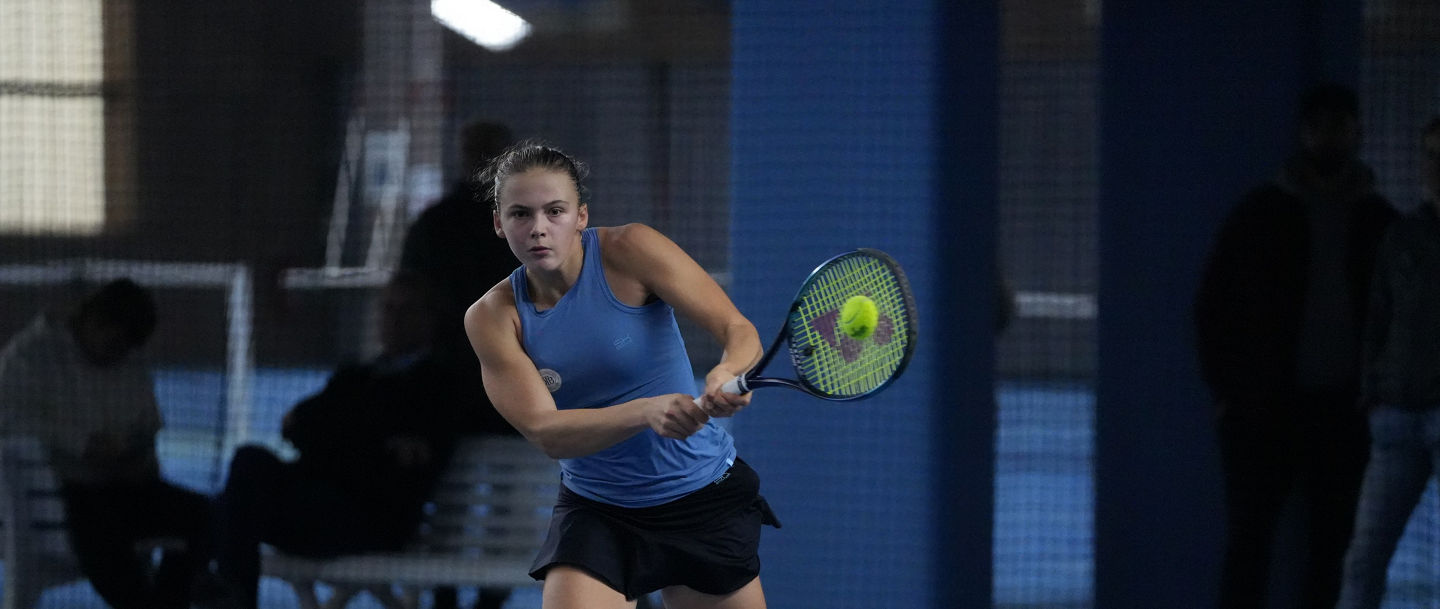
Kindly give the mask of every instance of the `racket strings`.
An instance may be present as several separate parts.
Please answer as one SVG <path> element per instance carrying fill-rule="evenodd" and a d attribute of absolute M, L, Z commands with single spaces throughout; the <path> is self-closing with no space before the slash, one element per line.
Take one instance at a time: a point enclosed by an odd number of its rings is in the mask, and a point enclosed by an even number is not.
<path fill-rule="evenodd" d="M 903 280 L 891 266 L 881 259 L 859 253 L 836 260 L 817 274 L 799 298 L 790 318 L 791 356 L 798 376 L 808 384 L 826 394 L 843 397 L 869 393 L 888 382 L 905 359 L 912 336 L 910 313 L 913 307 Z M 881 314 L 874 334 L 863 339 L 853 339 L 837 329 L 838 311 L 847 299 L 857 294 L 872 298 Z"/>

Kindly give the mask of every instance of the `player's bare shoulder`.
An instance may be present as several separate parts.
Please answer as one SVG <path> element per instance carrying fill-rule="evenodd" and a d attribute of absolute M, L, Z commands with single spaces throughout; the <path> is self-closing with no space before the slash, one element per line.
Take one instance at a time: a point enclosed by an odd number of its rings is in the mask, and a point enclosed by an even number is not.
<path fill-rule="evenodd" d="M 659 260 L 666 256 L 678 253 L 679 248 L 667 237 L 650 226 L 638 222 L 612 227 L 597 228 L 606 267 L 620 269 L 628 273 L 642 272 Z"/>
<path fill-rule="evenodd" d="M 467 309 L 464 320 L 467 332 L 473 335 L 478 331 L 506 326 L 518 327 L 519 320 L 513 286 L 508 277 L 490 288 L 487 292 Z"/>
<path fill-rule="evenodd" d="M 672 241 L 658 231 L 644 224 L 635 223 L 598 229 L 606 278 L 614 295 L 623 302 L 632 306 L 641 306 L 655 298 L 654 281 L 665 273 L 667 265 L 686 256 Z"/>

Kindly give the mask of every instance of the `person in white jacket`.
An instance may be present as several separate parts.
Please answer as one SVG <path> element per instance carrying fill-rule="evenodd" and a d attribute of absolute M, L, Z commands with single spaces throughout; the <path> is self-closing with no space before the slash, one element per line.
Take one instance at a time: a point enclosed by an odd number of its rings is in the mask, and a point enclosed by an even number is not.
<path fill-rule="evenodd" d="M 62 319 L 42 313 L 0 351 L 0 433 L 5 437 L 27 436 L 38 439 L 46 449 L 60 484 L 70 542 L 81 569 L 99 595 L 115 609 L 189 607 L 193 581 L 208 559 L 210 502 L 206 497 L 162 480 L 155 448 L 155 436 L 163 425 L 149 371 L 135 352 L 148 340 L 157 321 L 153 300 L 148 291 L 126 278 L 108 283 L 84 299 L 72 314 Z M 137 541 L 156 537 L 183 538 L 185 547 L 167 552 L 153 578 L 134 549 Z"/>

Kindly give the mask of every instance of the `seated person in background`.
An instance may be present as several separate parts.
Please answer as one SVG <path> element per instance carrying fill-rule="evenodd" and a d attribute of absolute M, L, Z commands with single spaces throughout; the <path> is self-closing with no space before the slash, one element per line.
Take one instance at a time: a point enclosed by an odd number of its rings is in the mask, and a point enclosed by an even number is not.
<path fill-rule="evenodd" d="M 256 607 L 259 572 L 259 545 L 266 542 L 290 554 L 318 557 L 401 549 L 417 530 L 425 504 L 454 447 L 465 409 L 475 407 L 474 400 L 458 392 L 451 369 L 437 363 L 432 353 L 437 327 L 436 302 L 429 284 L 417 274 L 398 273 L 385 288 L 379 329 L 382 353 L 368 364 L 339 368 L 321 392 L 300 402 L 284 418 L 282 434 L 299 452 L 298 460 L 284 463 L 265 447 L 243 446 L 235 453 L 220 503 L 218 570 L 244 607 Z"/>
<path fill-rule="evenodd" d="M 61 488 L 69 539 L 82 572 L 105 602 L 117 609 L 185 608 L 190 606 L 192 585 L 208 558 L 210 503 L 206 497 L 163 481 L 155 449 L 156 435 L 162 425 L 151 376 L 134 352 L 147 342 L 155 327 L 156 313 L 151 294 L 131 280 L 123 279 L 108 283 L 84 299 L 67 319 L 59 320 L 43 314 L 10 341 L 0 354 L 0 434 L 34 436 L 46 447 Z M 166 549 L 154 578 L 136 549 L 138 541 L 156 538 L 179 538 L 186 547 Z"/>

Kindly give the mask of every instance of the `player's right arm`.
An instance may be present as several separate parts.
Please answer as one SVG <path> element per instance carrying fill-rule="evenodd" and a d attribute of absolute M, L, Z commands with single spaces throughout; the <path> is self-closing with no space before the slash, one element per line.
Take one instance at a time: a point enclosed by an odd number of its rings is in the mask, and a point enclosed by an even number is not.
<path fill-rule="evenodd" d="M 576 458 L 594 453 L 614 445 L 648 428 L 665 437 L 684 438 L 698 431 L 708 420 L 687 395 L 673 394 L 638 399 L 602 408 L 558 409 L 535 366 L 521 344 L 519 319 L 512 292 L 507 286 L 497 286 L 470 307 L 465 316 L 466 332 L 480 363 L 486 393 L 498 412 L 530 441 L 552 458 Z"/>

